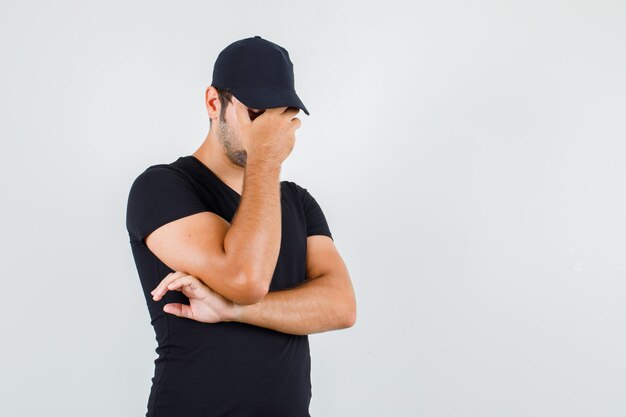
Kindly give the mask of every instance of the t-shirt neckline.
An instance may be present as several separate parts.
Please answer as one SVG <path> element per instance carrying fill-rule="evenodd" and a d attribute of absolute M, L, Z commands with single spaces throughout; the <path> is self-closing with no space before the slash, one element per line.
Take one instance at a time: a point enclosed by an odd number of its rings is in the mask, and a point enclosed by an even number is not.
<path fill-rule="evenodd" d="M 186 157 L 191 160 L 196 162 L 202 169 L 208 173 L 226 188 L 229 190 L 239 198 L 241 198 L 241 194 L 240 194 L 235 190 L 218 177 L 212 170 L 196 157 L 193 155 L 189 155 Z"/>

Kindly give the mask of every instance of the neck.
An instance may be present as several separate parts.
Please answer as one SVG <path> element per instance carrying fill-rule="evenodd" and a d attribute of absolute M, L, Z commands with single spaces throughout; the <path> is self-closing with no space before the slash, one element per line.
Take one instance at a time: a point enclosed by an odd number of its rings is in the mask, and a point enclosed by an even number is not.
<path fill-rule="evenodd" d="M 212 171 L 225 183 L 240 194 L 242 194 L 245 169 L 235 164 L 227 157 L 217 136 L 210 130 L 201 146 L 192 154 Z"/>

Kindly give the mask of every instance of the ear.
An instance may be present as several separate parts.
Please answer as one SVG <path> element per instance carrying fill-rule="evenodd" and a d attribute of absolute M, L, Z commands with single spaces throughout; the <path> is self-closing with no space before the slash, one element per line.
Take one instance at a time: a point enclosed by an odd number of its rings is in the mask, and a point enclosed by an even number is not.
<path fill-rule="evenodd" d="M 214 119 L 218 118 L 221 108 L 221 103 L 220 103 L 217 91 L 214 86 L 208 86 L 205 91 L 205 104 L 207 109 L 207 113 L 210 119 Z"/>

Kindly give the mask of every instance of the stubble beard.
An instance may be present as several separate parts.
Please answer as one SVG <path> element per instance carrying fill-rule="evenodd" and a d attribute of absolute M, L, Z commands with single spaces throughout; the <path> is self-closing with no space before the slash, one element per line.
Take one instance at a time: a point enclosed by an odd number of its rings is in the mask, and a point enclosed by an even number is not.
<path fill-rule="evenodd" d="M 247 160 L 247 152 L 239 146 L 239 142 L 235 136 L 230 126 L 225 119 L 221 119 L 217 133 L 218 138 L 223 147 L 224 152 L 231 162 L 241 167 L 245 167 Z"/>

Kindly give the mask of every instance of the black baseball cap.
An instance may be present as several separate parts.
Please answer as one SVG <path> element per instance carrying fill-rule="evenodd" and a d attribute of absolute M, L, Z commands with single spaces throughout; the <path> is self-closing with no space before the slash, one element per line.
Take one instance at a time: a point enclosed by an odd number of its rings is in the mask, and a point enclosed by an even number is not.
<path fill-rule="evenodd" d="M 264 109 L 279 107 L 293 107 L 301 109 L 309 116 L 309 112 L 295 92 L 293 65 L 286 49 L 257 35 L 233 42 L 220 52 L 214 64 L 212 86 L 222 89 L 227 89 L 240 101 L 249 108 Z"/>

